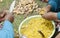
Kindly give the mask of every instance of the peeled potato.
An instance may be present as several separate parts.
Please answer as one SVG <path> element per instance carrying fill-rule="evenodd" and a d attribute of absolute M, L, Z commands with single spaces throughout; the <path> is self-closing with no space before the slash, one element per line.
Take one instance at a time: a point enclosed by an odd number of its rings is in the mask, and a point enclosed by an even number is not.
<path fill-rule="evenodd" d="M 44 14 L 44 12 L 46 11 L 42 10 L 41 9 L 40 14 Z"/>
<path fill-rule="evenodd" d="M 40 14 L 42 15 L 46 13 L 45 9 L 43 8 L 42 8 L 39 13 Z"/>

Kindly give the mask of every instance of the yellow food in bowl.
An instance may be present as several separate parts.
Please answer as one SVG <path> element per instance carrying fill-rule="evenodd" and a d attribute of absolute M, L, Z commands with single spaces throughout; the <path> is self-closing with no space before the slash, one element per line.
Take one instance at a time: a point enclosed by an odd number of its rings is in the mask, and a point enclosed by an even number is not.
<path fill-rule="evenodd" d="M 43 36 L 37 31 L 40 31 L 44 34 L 45 38 L 51 37 L 50 36 L 52 33 L 54 29 L 52 22 L 48 20 L 42 18 L 36 17 L 37 18 L 32 18 L 28 20 L 24 23 L 23 24 L 20 31 L 22 35 L 24 35 L 28 38 L 43 38 Z"/>

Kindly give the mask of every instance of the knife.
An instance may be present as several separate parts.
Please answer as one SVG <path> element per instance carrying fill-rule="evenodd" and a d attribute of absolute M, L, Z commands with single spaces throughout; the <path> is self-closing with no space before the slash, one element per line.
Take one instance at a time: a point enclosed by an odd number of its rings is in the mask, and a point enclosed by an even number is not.
<path fill-rule="evenodd" d="M 11 4 L 9 9 L 9 13 L 12 13 L 15 5 L 16 4 L 16 0 L 14 0 Z"/>

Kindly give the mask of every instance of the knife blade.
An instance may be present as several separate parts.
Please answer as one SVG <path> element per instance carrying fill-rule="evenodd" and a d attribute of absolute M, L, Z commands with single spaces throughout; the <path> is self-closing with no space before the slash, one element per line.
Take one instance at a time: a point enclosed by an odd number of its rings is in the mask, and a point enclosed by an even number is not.
<path fill-rule="evenodd" d="M 16 0 L 14 0 L 11 4 L 9 9 L 9 13 L 12 13 L 16 2 Z"/>

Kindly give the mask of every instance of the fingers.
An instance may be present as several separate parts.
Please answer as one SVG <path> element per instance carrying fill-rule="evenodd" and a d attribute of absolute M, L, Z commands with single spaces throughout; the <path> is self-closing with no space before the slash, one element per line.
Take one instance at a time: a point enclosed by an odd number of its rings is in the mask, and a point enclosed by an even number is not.
<path fill-rule="evenodd" d="M 48 0 L 39 0 L 43 2 L 48 2 Z"/>
<path fill-rule="evenodd" d="M 0 18 L 2 18 L 8 13 L 5 11 L 1 11 L 0 14 Z"/>
<path fill-rule="evenodd" d="M 45 13 L 45 14 L 41 16 L 44 18 L 50 20 L 52 20 L 51 14 L 49 13 Z"/>
<path fill-rule="evenodd" d="M 14 21 L 14 17 L 13 14 L 9 13 L 5 16 L 5 20 L 10 20 L 8 21 L 13 22 Z"/>
<path fill-rule="evenodd" d="M 55 22 L 60 23 L 60 20 L 55 20 Z"/>
<path fill-rule="evenodd" d="M 4 18 L 0 18 L 0 22 L 4 21 L 6 19 Z"/>
<path fill-rule="evenodd" d="M 3 13 L 2 15 L 1 13 L 1 18 L 3 18 L 6 14 L 7 13 Z"/>
<path fill-rule="evenodd" d="M 51 13 L 46 13 L 43 15 L 41 16 L 44 18 L 50 20 L 57 20 L 57 13 L 49 12 Z"/>
<path fill-rule="evenodd" d="M 0 22 L 4 21 L 5 19 L 6 14 L 7 16 L 7 11 L 4 11 L 4 10 L 0 12 Z"/>

